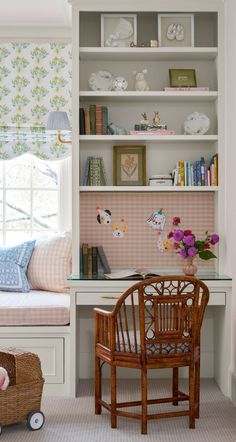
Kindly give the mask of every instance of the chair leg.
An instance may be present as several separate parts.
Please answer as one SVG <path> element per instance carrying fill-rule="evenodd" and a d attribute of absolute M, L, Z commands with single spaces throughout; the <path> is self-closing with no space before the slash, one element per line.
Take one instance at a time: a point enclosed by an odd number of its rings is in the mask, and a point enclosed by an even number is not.
<path fill-rule="evenodd" d="M 96 415 L 100 415 L 102 410 L 101 404 L 98 401 L 100 398 L 101 400 L 102 392 L 101 386 L 102 382 L 102 371 L 101 367 L 100 360 L 96 355 L 95 357 L 95 413 Z"/>
<path fill-rule="evenodd" d="M 141 395 L 142 409 L 141 428 L 141 433 L 143 434 L 147 434 L 147 370 L 145 366 L 141 371 Z"/>
<path fill-rule="evenodd" d="M 194 364 L 192 364 L 189 368 L 189 409 L 190 413 L 189 420 L 189 428 L 194 429 L 195 427 L 195 375 Z"/>
<path fill-rule="evenodd" d="M 112 365 L 111 365 L 110 369 L 111 377 L 111 428 L 117 428 L 117 424 L 116 407 L 116 366 Z"/>
<path fill-rule="evenodd" d="M 195 363 L 195 417 L 198 418 L 199 418 L 200 412 L 200 345 L 199 348 L 199 355 L 196 362 Z"/>
<path fill-rule="evenodd" d="M 172 396 L 174 397 L 178 396 L 179 384 L 179 378 L 178 367 L 174 367 L 173 369 L 172 386 Z M 171 403 L 176 406 L 178 405 L 178 400 L 175 400 Z"/>

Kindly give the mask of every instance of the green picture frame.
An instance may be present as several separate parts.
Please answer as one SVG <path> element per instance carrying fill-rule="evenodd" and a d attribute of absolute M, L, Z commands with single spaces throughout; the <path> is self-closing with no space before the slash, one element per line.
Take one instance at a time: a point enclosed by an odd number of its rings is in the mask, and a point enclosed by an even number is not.
<path fill-rule="evenodd" d="M 169 69 L 169 77 L 170 87 L 197 87 L 196 73 L 195 69 Z"/>
<path fill-rule="evenodd" d="M 113 181 L 115 186 L 146 186 L 146 146 L 113 146 Z"/>

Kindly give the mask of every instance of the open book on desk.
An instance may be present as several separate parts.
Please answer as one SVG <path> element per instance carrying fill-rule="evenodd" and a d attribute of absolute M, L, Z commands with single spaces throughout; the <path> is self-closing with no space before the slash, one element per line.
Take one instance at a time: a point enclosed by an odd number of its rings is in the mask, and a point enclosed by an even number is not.
<path fill-rule="evenodd" d="M 156 272 L 149 271 L 146 269 L 123 269 L 125 270 L 116 271 L 109 273 L 103 275 L 107 279 L 144 279 L 153 277 L 157 276 L 161 276 Z"/>

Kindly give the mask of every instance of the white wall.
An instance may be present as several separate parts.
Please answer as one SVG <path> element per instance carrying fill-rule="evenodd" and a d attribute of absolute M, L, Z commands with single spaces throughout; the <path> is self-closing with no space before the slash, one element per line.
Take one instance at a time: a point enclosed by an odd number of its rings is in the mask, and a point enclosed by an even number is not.
<path fill-rule="evenodd" d="M 236 367 L 236 286 L 235 282 L 236 272 L 236 236 L 235 232 L 236 216 L 236 197 L 235 192 L 236 184 L 235 180 L 236 174 L 236 138 L 235 134 L 236 118 L 236 25 L 236 0 L 226 0 L 225 34 L 226 60 L 226 117 L 225 119 L 226 129 L 226 201 L 227 257 L 227 272 L 232 275 L 233 281 L 232 306 L 232 320 L 233 328 L 232 335 L 233 339 L 234 363 Z M 234 393 L 234 401 L 236 405 L 236 390 Z M 236 372 L 234 375 L 235 384 L 236 386 Z"/>

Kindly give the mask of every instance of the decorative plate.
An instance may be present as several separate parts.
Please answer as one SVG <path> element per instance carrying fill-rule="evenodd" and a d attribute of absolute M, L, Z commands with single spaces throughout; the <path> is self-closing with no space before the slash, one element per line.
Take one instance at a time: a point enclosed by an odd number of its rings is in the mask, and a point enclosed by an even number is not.
<path fill-rule="evenodd" d="M 117 77 L 113 80 L 113 84 L 112 87 L 114 91 L 125 91 L 127 89 L 128 85 L 128 83 L 124 77 Z"/>
<path fill-rule="evenodd" d="M 89 78 L 89 84 L 90 88 L 94 91 L 111 91 L 114 77 L 113 76 L 109 71 L 101 70 L 99 71 L 91 74 Z"/>
<path fill-rule="evenodd" d="M 186 119 L 184 123 L 184 130 L 185 134 L 197 135 L 197 134 L 201 135 L 205 134 L 209 130 L 210 124 L 210 119 L 205 114 L 196 112 L 192 112 L 194 113 L 189 114 Z"/>

